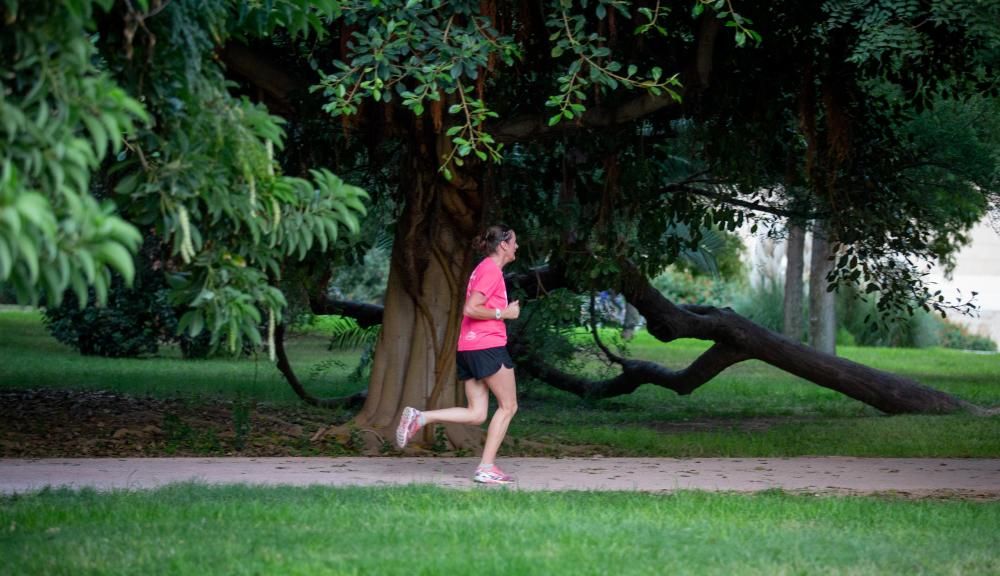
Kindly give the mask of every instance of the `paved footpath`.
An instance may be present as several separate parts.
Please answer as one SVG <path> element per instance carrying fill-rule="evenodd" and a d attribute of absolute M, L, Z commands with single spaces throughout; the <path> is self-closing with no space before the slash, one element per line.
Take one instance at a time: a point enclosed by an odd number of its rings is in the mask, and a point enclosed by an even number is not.
<path fill-rule="evenodd" d="M 529 490 L 610 490 L 669 491 L 686 489 L 751 492 L 778 488 L 796 492 L 865 494 L 891 492 L 917 496 L 951 495 L 1000 500 L 1000 459 L 926 459 L 822 457 L 793 458 L 704 458 L 694 459 L 593 457 L 589 458 L 511 458 L 501 460 L 504 470 L 518 478 L 517 488 Z M 478 460 L 471 458 L 315 458 L 125 458 L 65 459 L 0 459 L 0 493 L 7 494 L 37 490 L 47 486 L 90 487 L 101 490 L 153 488 L 171 483 L 194 481 L 208 484 L 327 485 L 331 486 L 431 484 L 459 488 L 472 487 L 470 476 Z"/>

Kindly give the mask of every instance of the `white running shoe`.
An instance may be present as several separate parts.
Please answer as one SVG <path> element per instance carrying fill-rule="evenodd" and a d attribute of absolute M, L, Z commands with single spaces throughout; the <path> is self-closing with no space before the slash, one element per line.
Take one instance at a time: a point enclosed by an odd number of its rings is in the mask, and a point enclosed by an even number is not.
<path fill-rule="evenodd" d="M 407 444 L 421 427 L 419 420 L 420 411 L 411 407 L 405 407 L 402 413 L 401 418 L 396 433 L 396 443 L 400 449 L 404 448 Z"/>

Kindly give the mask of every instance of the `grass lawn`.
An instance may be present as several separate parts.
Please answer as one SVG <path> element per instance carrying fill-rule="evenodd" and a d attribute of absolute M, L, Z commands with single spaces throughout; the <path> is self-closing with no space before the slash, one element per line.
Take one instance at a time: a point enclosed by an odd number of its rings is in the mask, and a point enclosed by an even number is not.
<path fill-rule="evenodd" d="M 45 329 L 38 311 L 0 310 L 0 351 L 5 359 L 0 365 L 0 388 L 62 388 L 110 390 L 123 393 L 171 398 L 252 398 L 258 401 L 289 405 L 302 403 L 264 353 L 248 358 L 225 357 L 200 360 L 182 360 L 179 349 L 174 346 L 163 347 L 155 357 L 112 359 L 83 356 L 52 338 Z M 358 364 L 358 353 L 349 351 L 328 352 L 326 337 L 306 332 L 291 335 L 286 345 L 292 365 L 311 392 L 319 396 L 336 396 L 355 392 L 366 383 L 353 381 L 347 376 Z"/>
<path fill-rule="evenodd" d="M 0 499 L 0 551 L 7 574 L 557 574 L 997 574 L 1000 570 L 1000 503 L 801 496 L 774 492 L 750 495 L 680 492 L 667 495 L 636 493 L 535 493 L 499 490 L 458 491 L 426 487 L 388 488 L 274 488 L 177 485 L 153 491 L 104 493 L 57 490 Z"/>
<path fill-rule="evenodd" d="M 753 360 L 734 366 L 687 397 L 647 384 L 631 395 L 597 401 L 585 401 L 536 382 L 520 381 L 520 410 L 510 429 L 510 438 L 502 454 L 596 453 L 625 456 L 730 456 L 735 457 L 819 455 L 923 457 L 1000 457 L 1000 416 L 886 416 L 861 403 Z M 81 356 L 48 336 L 37 312 L 0 311 L 0 390 L 31 388 L 102 389 L 133 395 L 183 399 L 192 403 L 218 398 L 289 407 L 302 405 L 266 357 L 183 361 L 175 349 L 166 348 L 156 357 L 137 359 L 106 359 Z M 911 377 L 982 406 L 1000 406 L 1000 354 L 979 354 L 947 349 L 901 349 L 841 347 L 838 352 L 846 358 Z M 357 352 L 328 352 L 325 337 L 313 330 L 301 330 L 287 345 L 294 366 L 310 391 L 319 396 L 343 395 L 362 389 L 367 384 L 349 376 L 357 364 Z M 642 332 L 628 346 L 628 354 L 678 368 L 687 364 L 709 346 L 704 341 L 684 340 L 665 345 Z"/>

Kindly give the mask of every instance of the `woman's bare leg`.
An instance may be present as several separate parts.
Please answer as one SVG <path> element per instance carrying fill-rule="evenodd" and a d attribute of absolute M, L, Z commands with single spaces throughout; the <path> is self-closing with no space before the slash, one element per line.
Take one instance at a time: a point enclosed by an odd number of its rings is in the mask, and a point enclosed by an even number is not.
<path fill-rule="evenodd" d="M 486 384 L 497 399 L 498 408 L 490 422 L 480 465 L 490 465 L 495 462 L 496 454 L 505 435 L 510 422 L 517 410 L 516 386 L 514 369 L 501 366 L 500 371 L 484 379 Z"/>
<path fill-rule="evenodd" d="M 485 421 L 488 410 L 488 389 L 484 381 L 470 379 L 465 381 L 465 389 L 468 402 L 468 407 L 458 407 L 422 412 L 424 419 L 424 425 L 435 423 L 454 423 L 476 425 L 481 424 Z"/>

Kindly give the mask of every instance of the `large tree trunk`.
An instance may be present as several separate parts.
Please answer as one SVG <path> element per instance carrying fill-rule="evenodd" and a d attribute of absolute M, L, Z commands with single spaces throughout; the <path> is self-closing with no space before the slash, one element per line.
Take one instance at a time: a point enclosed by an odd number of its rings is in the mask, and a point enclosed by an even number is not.
<path fill-rule="evenodd" d="M 479 182 L 458 174 L 448 183 L 438 171 L 442 135 L 426 129 L 426 138 L 413 144 L 401 184 L 406 202 L 397 227 L 386 294 L 381 335 L 376 348 L 367 399 L 354 423 L 361 428 L 375 431 L 385 438 L 391 438 L 402 408 L 435 409 L 465 404 L 464 390 L 458 385 L 455 369 L 455 354 L 467 279 L 473 264 L 472 241 L 481 223 L 483 195 Z M 449 442 L 455 447 L 474 448 L 480 443 L 481 430 L 474 427 L 447 424 L 445 428 Z M 433 441 L 434 429 L 424 429 L 424 438 L 415 441 L 426 445 Z"/>
<path fill-rule="evenodd" d="M 790 223 L 786 248 L 786 264 L 784 294 L 784 311 L 783 334 L 788 338 L 799 342 L 802 338 L 803 296 L 804 250 L 805 231 L 803 227 Z"/>
<path fill-rule="evenodd" d="M 814 348 L 827 354 L 835 354 L 836 344 L 836 329 L 835 294 L 827 289 L 828 282 L 827 276 L 833 267 L 833 258 L 832 246 L 822 225 L 818 224 L 813 229 L 809 283 L 809 341 Z"/>

